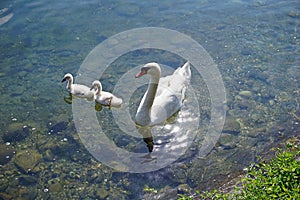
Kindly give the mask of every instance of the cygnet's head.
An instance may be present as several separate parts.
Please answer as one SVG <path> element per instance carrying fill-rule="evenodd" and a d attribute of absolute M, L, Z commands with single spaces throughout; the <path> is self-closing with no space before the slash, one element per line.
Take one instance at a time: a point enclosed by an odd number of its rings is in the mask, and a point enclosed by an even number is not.
<path fill-rule="evenodd" d="M 73 80 L 73 78 L 72 74 L 69 73 L 65 74 L 65 75 L 61 82 L 63 82 L 67 80 Z"/>
<path fill-rule="evenodd" d="M 91 86 L 90 90 L 97 89 L 97 93 L 100 93 L 102 90 L 102 85 L 100 81 L 99 80 L 95 80 L 94 82 L 93 80 L 92 87 Z"/>

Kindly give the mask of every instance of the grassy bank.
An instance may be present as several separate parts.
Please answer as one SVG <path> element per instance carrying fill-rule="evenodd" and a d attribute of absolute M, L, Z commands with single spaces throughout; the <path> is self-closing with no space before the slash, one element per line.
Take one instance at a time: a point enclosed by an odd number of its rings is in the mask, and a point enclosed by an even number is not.
<path fill-rule="evenodd" d="M 179 200 L 209 199 L 252 199 L 300 199 L 300 145 L 299 138 L 290 138 L 285 144 L 285 148 L 277 148 L 275 151 L 275 156 L 267 162 L 266 159 L 259 158 L 259 162 L 253 163 L 247 168 L 246 173 L 230 192 L 225 193 L 218 190 L 203 192 L 196 191 L 196 194 L 190 195 L 180 195 Z"/>

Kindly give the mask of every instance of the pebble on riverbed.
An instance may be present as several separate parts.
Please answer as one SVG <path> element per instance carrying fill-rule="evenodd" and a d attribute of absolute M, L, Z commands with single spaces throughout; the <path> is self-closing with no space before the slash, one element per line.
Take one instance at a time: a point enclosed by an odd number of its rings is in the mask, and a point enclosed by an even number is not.
<path fill-rule="evenodd" d="M 240 123 L 235 120 L 236 119 L 231 118 L 227 118 L 224 125 L 223 130 L 222 132 L 225 133 L 233 134 L 237 134 L 240 133 L 241 130 Z"/>
<path fill-rule="evenodd" d="M 108 196 L 108 192 L 105 188 L 101 187 L 99 189 L 98 187 L 96 194 L 99 199 L 104 199 Z"/>
<path fill-rule="evenodd" d="M 27 150 L 23 150 L 17 153 L 15 158 L 14 162 L 21 170 L 21 171 L 25 172 L 34 171 L 34 169 L 41 160 L 42 158 L 42 156 L 38 151 L 31 149 Z"/>
<path fill-rule="evenodd" d="M 17 122 L 13 122 L 15 123 L 11 123 L 8 127 L 7 130 L 2 137 L 3 141 L 6 142 L 15 142 L 24 140 L 29 134 L 30 132 L 30 128 L 22 123 Z"/>
<path fill-rule="evenodd" d="M 245 91 L 240 91 L 239 94 L 240 96 L 248 98 L 252 96 L 252 95 L 251 91 L 243 90 Z"/>
<path fill-rule="evenodd" d="M 237 143 L 238 143 L 237 138 L 235 135 L 223 133 L 222 134 L 220 137 L 218 141 L 218 145 L 219 145 L 225 149 L 232 149 L 236 147 Z"/>
<path fill-rule="evenodd" d="M 0 165 L 4 165 L 10 161 L 14 154 L 14 148 L 10 145 L 0 144 Z"/>
<path fill-rule="evenodd" d="M 49 124 L 49 128 L 48 132 L 52 134 L 52 133 L 56 134 L 54 133 L 60 133 L 67 129 L 68 127 L 68 122 L 64 121 L 60 121 L 62 122 L 59 122 L 52 124 L 53 123 Z"/>

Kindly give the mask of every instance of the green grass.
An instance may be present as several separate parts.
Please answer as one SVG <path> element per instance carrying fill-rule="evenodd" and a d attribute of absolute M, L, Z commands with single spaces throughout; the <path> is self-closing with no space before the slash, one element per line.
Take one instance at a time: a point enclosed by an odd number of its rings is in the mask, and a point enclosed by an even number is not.
<path fill-rule="evenodd" d="M 252 167 L 248 167 L 247 173 L 244 178 L 241 179 L 241 186 L 236 188 L 230 193 L 222 193 L 216 190 L 207 192 L 199 192 L 198 190 L 196 195 L 190 196 L 179 194 L 179 200 L 209 199 L 225 199 L 248 200 L 275 199 L 300 199 L 300 149 L 298 145 L 288 143 L 286 150 L 277 149 L 275 157 L 269 162 L 260 159 L 259 164 L 252 164 Z"/>

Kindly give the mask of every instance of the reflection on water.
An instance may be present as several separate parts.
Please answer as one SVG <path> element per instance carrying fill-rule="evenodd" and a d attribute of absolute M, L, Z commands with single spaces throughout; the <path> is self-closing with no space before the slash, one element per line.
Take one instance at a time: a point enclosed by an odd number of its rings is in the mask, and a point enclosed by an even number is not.
<path fill-rule="evenodd" d="M 240 173 L 243 168 L 255 159 L 256 155 L 291 136 L 299 133 L 299 120 L 300 116 L 299 101 L 299 5 L 298 1 L 282 1 L 278 0 L 262 1 L 196 1 L 188 0 L 179 4 L 174 1 L 154 1 L 148 2 L 128 1 L 124 2 L 112 1 L 43 1 L 39 0 L 31 1 L 1 1 L 0 16 L 0 81 L 1 102 L 0 123 L 0 198 L 5 199 L 142 199 L 177 198 L 177 193 L 184 193 L 215 188 L 226 182 L 233 176 Z M 185 108 L 170 121 L 162 126 L 153 127 L 149 134 L 153 139 L 153 151 L 150 155 L 146 144 L 130 118 L 119 123 L 113 120 L 116 115 L 122 116 L 122 109 L 109 109 L 73 98 L 72 104 L 67 104 L 63 99 L 67 94 L 59 79 L 67 72 L 76 73 L 80 65 L 91 50 L 99 43 L 117 33 L 134 28 L 152 26 L 165 27 L 187 34 L 204 46 L 217 64 L 226 88 L 227 101 L 223 103 L 227 110 L 226 122 L 221 136 L 212 151 L 203 158 L 201 150 L 213 140 L 214 132 L 208 132 L 211 115 L 210 93 L 201 74 L 193 73 L 192 84 L 196 101 L 200 111 L 201 116 L 189 116 L 190 107 Z M 136 66 L 153 61 L 170 66 L 179 66 L 182 58 L 165 52 L 147 50 L 133 52 L 115 61 L 102 75 L 104 90 L 112 91 L 122 75 Z M 178 160 L 165 167 L 153 172 L 132 174 L 119 172 L 108 167 L 103 163 L 107 162 L 115 168 L 127 170 L 136 162 L 138 167 L 158 168 L 177 156 Z M 80 107 L 82 106 L 94 114 L 91 120 L 83 120 L 87 117 L 73 118 L 73 106 L 79 105 L 77 112 L 84 115 Z M 123 106 L 134 112 L 142 92 L 138 90 Z M 192 123 L 196 118 L 199 122 L 196 130 L 181 125 Z M 118 159 L 111 160 L 101 155 L 109 155 Z M 90 152 L 84 147 L 83 142 L 89 145 Z M 91 131 L 100 126 L 102 131 Z M 75 124 L 81 125 L 82 129 L 75 128 Z M 94 80 L 87 80 L 87 86 Z M 189 140 L 195 134 L 194 141 Z M 115 150 L 117 148 L 126 152 Z"/>
<path fill-rule="evenodd" d="M 154 145 L 153 139 L 153 135 L 151 131 L 152 127 L 148 127 L 144 126 L 145 127 L 139 126 L 137 124 L 136 128 L 139 133 L 142 137 L 144 142 L 146 143 L 149 153 L 151 153 L 153 151 Z"/>

